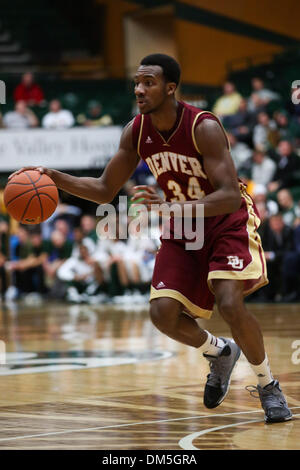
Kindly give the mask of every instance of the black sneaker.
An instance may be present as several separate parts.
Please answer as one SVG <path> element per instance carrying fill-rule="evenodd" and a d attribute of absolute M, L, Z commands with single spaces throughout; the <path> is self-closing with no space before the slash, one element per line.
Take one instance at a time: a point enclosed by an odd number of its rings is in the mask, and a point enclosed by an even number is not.
<path fill-rule="evenodd" d="M 202 355 L 209 361 L 210 369 L 210 374 L 208 374 L 204 392 L 204 405 L 210 409 L 219 406 L 225 398 L 228 392 L 230 383 L 231 374 L 236 363 L 240 356 L 241 351 L 234 341 L 226 338 L 220 338 L 226 343 L 219 356 L 215 357 L 204 354 Z"/>
<path fill-rule="evenodd" d="M 288 407 L 286 400 L 277 380 L 275 380 L 268 385 L 264 387 L 257 385 L 257 387 L 253 386 L 246 387 L 252 396 L 256 397 L 254 393 L 256 391 L 258 392 L 261 403 L 262 407 L 265 412 L 265 422 L 268 423 L 284 422 L 292 419 L 292 414 Z M 252 390 L 249 388 L 252 387 Z"/>

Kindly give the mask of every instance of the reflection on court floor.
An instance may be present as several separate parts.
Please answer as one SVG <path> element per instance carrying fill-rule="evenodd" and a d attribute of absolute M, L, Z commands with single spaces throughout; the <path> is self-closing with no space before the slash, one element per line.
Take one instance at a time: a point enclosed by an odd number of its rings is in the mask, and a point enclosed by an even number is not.
<path fill-rule="evenodd" d="M 255 379 L 243 355 L 234 371 L 229 394 L 223 404 L 215 410 L 207 410 L 203 405 L 203 390 L 209 366 L 196 349 L 186 347 L 165 337 L 154 328 L 149 319 L 146 304 L 133 308 L 118 306 L 73 306 L 49 303 L 42 306 L 27 307 L 15 304 L 0 308 L 1 327 L 0 336 L 6 347 L 6 363 L 0 367 L 0 402 L 1 412 L 0 449 L 7 449 L 259 449 L 300 449 L 300 366 L 293 359 L 295 341 L 300 339 L 299 305 L 253 305 L 249 306 L 261 323 L 274 375 L 279 379 L 295 418 L 287 423 L 265 425 L 259 402 L 244 389 L 246 385 L 255 384 Z M 216 311 L 210 321 L 199 320 L 202 326 L 221 336 L 229 336 L 228 328 Z"/>

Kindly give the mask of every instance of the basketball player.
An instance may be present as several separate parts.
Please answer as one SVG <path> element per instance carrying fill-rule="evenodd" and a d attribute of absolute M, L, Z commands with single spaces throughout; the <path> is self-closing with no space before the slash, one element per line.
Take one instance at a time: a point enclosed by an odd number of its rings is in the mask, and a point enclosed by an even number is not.
<path fill-rule="evenodd" d="M 40 167 L 34 168 L 49 175 L 59 188 L 76 196 L 100 203 L 110 202 L 133 173 L 141 157 L 146 161 L 164 192 L 168 203 L 190 204 L 194 215 L 198 204 L 203 204 L 205 220 L 204 247 L 199 251 L 185 250 L 185 240 L 164 239 L 156 258 L 150 297 L 150 316 L 155 326 L 162 332 L 175 340 L 198 349 L 210 363 L 210 370 L 204 392 L 204 405 L 209 408 L 217 407 L 224 399 L 228 391 L 232 371 L 242 350 L 257 377 L 258 383 L 257 388 L 267 422 L 280 422 L 290 420 L 292 416 L 278 382 L 273 378 L 264 346 L 261 330 L 255 317 L 246 310 L 243 297 L 267 283 L 266 266 L 259 235 L 256 230 L 260 223 L 255 206 L 242 185 L 238 182 L 225 133 L 217 117 L 212 114 L 176 100 L 175 93 L 180 77 L 180 65 L 171 57 L 161 54 L 152 54 L 142 60 L 135 76 L 135 94 L 140 113 L 124 128 L 118 151 L 108 164 L 100 178 L 76 177 L 51 169 Z M 200 328 L 195 317 L 209 318 L 211 315 L 215 300 L 220 313 L 231 329 L 233 340 L 216 337 L 211 333 Z M 133 200 L 143 198 L 148 207 L 164 202 L 151 187 L 139 186 Z"/>

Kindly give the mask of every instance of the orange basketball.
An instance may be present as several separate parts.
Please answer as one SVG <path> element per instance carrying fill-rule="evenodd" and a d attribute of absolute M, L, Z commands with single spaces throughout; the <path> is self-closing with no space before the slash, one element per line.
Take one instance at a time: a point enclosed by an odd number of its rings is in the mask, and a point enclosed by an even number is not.
<path fill-rule="evenodd" d="M 38 224 L 49 218 L 56 209 L 58 202 L 58 191 L 56 185 L 50 177 L 35 170 L 27 170 L 11 178 L 7 184 L 4 191 L 4 203 L 9 214 L 16 220 L 24 224 Z"/>

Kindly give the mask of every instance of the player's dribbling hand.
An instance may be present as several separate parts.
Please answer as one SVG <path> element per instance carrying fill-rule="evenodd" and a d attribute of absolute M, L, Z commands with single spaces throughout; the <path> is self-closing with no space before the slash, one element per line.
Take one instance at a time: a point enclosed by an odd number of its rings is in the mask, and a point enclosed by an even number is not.
<path fill-rule="evenodd" d="M 40 166 L 27 166 L 29 167 L 24 167 L 16 171 L 9 175 L 8 180 L 9 180 L 15 176 L 25 171 L 34 170 L 39 171 L 42 175 L 43 173 L 48 174 L 49 177 L 50 175 L 48 173 L 49 170 L 47 168 Z"/>
<path fill-rule="evenodd" d="M 138 185 L 140 186 L 136 186 L 132 189 L 137 190 L 137 191 L 133 197 L 131 199 L 132 202 L 138 201 L 138 204 L 143 204 L 146 205 L 148 210 L 150 210 L 152 205 L 161 205 L 164 201 L 155 190 L 155 189 L 149 186 L 143 185 Z M 133 206 L 137 205 L 137 204 L 133 204 Z"/>

